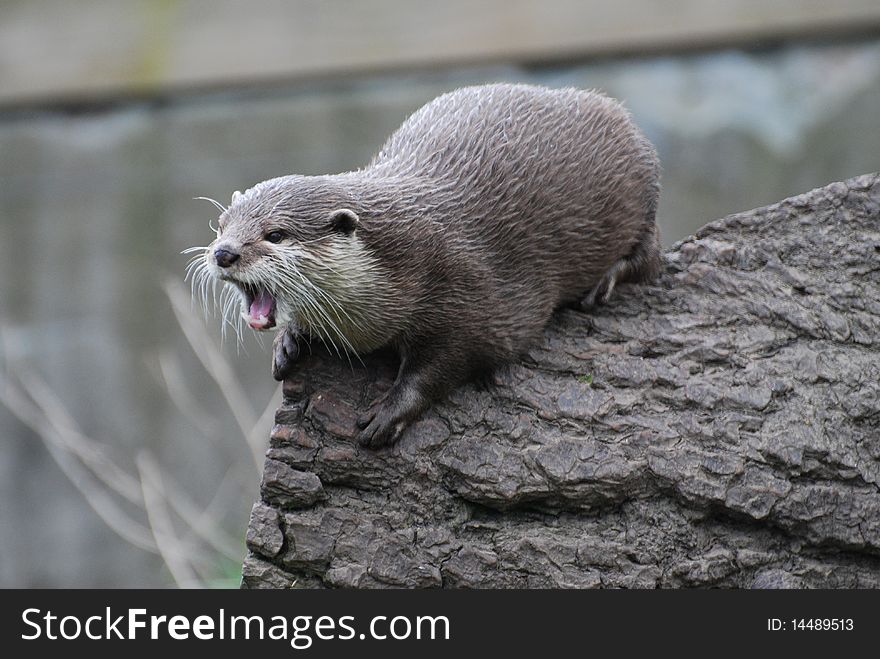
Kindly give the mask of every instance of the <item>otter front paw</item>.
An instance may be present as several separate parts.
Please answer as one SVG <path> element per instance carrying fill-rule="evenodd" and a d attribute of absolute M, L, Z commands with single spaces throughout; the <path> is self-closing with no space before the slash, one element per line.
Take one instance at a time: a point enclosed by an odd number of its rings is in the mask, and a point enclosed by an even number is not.
<path fill-rule="evenodd" d="M 357 420 L 357 425 L 360 430 L 356 437 L 359 444 L 366 447 L 374 449 L 394 444 L 398 440 L 408 424 L 406 420 L 400 418 L 398 414 L 394 413 L 392 406 L 385 404 L 379 404 L 374 406 Z"/>
<path fill-rule="evenodd" d="M 273 344 L 273 353 L 272 374 L 275 380 L 280 381 L 284 379 L 292 370 L 295 362 L 299 355 L 299 349 L 296 333 L 289 325 L 276 335 Z"/>

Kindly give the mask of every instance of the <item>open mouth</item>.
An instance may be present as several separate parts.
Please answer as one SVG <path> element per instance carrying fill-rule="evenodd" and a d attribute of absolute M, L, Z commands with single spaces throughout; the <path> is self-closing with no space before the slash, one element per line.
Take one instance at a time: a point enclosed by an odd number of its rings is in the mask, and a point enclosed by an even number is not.
<path fill-rule="evenodd" d="M 243 317 L 250 327 L 256 330 L 267 330 L 276 326 L 276 300 L 272 294 L 264 288 L 254 285 L 235 282 L 239 288 L 244 298 L 247 311 L 242 312 Z"/>

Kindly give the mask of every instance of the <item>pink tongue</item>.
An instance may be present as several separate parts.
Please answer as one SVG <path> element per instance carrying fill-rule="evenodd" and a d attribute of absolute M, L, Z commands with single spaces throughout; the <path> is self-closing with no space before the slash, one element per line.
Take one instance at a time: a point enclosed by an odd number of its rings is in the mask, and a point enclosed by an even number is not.
<path fill-rule="evenodd" d="M 274 320 L 273 316 L 275 301 L 273 297 L 267 292 L 261 291 L 254 299 L 251 303 L 249 310 L 249 317 L 248 321 L 249 325 L 255 329 L 264 329 L 274 326 Z"/>

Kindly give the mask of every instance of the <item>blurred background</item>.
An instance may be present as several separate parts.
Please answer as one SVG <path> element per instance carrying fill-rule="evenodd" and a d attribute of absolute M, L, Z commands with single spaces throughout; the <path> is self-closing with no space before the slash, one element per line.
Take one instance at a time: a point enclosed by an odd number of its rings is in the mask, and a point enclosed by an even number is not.
<path fill-rule="evenodd" d="M 875 0 L 619 0 L 613 3 L 567 0 L 372 0 L 216 1 L 4 0 L 0 7 L 0 587 L 86 587 L 237 586 L 248 513 L 257 495 L 262 454 L 279 394 L 269 372 L 269 340 L 220 336 L 219 320 L 191 304 L 182 249 L 210 242 L 216 211 L 201 195 L 227 203 L 232 192 L 284 173 L 334 173 L 362 166 L 408 114 L 438 94 L 463 85 L 502 81 L 602 89 L 625 102 L 660 153 L 664 173 L 659 220 L 667 246 L 718 216 L 767 204 L 825 183 L 880 169 L 880 4 Z"/>

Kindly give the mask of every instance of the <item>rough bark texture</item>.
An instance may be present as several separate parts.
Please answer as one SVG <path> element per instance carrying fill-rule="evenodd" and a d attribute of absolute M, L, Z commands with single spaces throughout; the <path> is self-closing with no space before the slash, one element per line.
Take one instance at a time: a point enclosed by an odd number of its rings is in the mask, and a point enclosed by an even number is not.
<path fill-rule="evenodd" d="M 268 451 L 260 501 L 254 506 L 247 537 L 249 552 L 243 568 L 243 587 L 332 586 L 363 587 L 673 587 L 692 586 L 779 587 L 880 587 L 880 174 L 863 176 L 710 224 L 667 254 L 665 272 L 656 286 L 622 287 L 609 304 L 590 314 L 564 310 L 524 361 L 496 375 L 490 387 L 467 386 L 431 410 L 395 447 L 378 451 L 361 449 L 351 442 L 356 414 L 392 381 L 396 364 L 381 354 L 365 360 L 366 368 L 315 353 L 286 386 Z"/>

